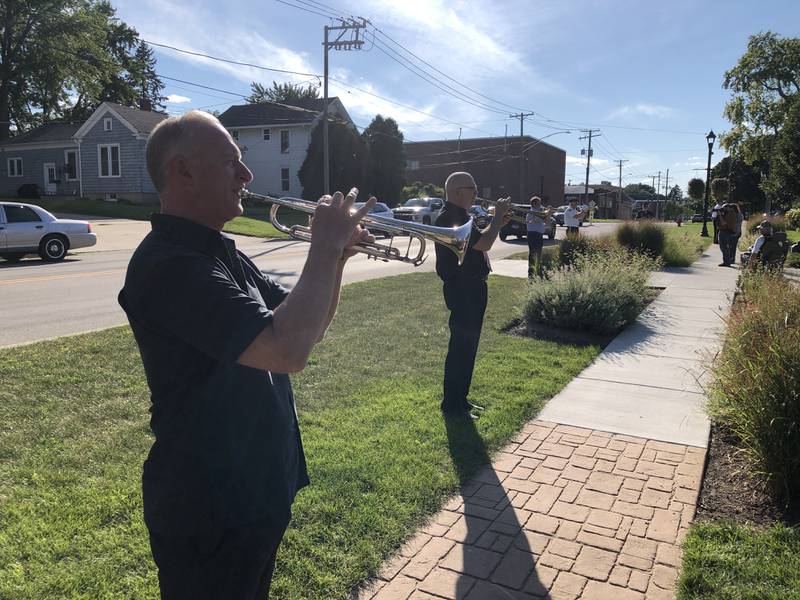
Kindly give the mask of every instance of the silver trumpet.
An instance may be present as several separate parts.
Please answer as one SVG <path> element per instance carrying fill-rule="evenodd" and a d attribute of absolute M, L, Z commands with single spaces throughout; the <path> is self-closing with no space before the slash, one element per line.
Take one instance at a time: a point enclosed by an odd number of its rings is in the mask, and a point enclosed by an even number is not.
<path fill-rule="evenodd" d="M 508 211 L 509 218 L 524 224 L 526 221 L 526 216 L 531 210 L 530 205 L 510 204 Z M 496 205 L 497 201 L 482 198 L 478 198 L 478 202 L 491 214 Z M 544 219 L 552 212 L 552 207 L 546 207 L 546 209 L 541 211 L 533 211 L 534 215 Z"/>
<path fill-rule="evenodd" d="M 391 260 L 409 263 L 415 266 L 421 265 L 425 260 L 426 241 L 431 241 L 447 248 L 457 255 L 459 265 L 464 261 L 472 228 L 472 219 L 458 227 L 440 227 L 415 223 L 396 219 L 367 214 L 360 223 L 367 228 L 373 227 L 394 235 L 409 234 L 408 246 L 404 253 L 392 245 L 392 240 L 388 244 L 368 243 L 359 243 L 353 249 L 375 259 L 387 262 Z M 283 206 L 313 215 L 318 205 L 316 202 L 298 198 L 286 197 L 277 198 L 253 193 L 242 189 L 241 198 L 272 204 L 269 215 L 271 224 L 278 230 L 295 239 L 311 242 L 311 227 L 299 225 L 286 226 L 278 221 L 277 212 Z M 418 240 L 420 246 L 416 255 L 411 255 L 411 244 L 414 239 Z"/>

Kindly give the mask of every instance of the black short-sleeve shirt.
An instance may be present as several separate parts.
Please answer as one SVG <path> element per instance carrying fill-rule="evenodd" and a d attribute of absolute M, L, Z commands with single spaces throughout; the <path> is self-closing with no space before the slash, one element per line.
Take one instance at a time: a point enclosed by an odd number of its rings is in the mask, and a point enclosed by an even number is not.
<path fill-rule="evenodd" d="M 151 428 L 156 438 L 143 469 L 144 518 L 149 528 L 166 533 L 186 534 L 203 529 L 266 522 L 282 528 L 288 521 L 295 492 L 309 483 L 290 380 L 286 374 L 268 372 L 237 364 L 238 357 L 272 320 L 272 311 L 286 298 L 288 291 L 264 276 L 227 236 L 186 219 L 154 213 L 151 230 L 133 254 L 119 300 L 128 318 L 138 345 L 151 393 Z"/>
<path fill-rule="evenodd" d="M 490 271 L 485 253 L 474 249 L 474 245 L 481 239 L 481 233 L 474 221 L 466 255 L 463 263 L 459 266 L 457 256 L 450 250 L 438 244 L 435 245 L 436 257 L 436 272 L 443 281 L 459 279 L 486 279 Z M 444 206 L 434 224 L 440 227 L 446 227 L 461 226 L 469 220 L 470 216 L 465 209 L 450 202 L 445 202 Z"/>

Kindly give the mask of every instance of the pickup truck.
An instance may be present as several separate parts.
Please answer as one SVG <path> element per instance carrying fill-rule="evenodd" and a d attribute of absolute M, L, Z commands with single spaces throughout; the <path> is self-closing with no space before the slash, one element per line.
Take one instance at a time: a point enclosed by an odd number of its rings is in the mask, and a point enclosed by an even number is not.
<path fill-rule="evenodd" d="M 444 203 L 443 198 L 437 198 L 426 197 L 422 198 L 414 198 L 408 199 L 403 205 L 393 209 L 394 217 L 396 219 L 415 222 L 429 225 L 433 223 L 440 213 Z"/>

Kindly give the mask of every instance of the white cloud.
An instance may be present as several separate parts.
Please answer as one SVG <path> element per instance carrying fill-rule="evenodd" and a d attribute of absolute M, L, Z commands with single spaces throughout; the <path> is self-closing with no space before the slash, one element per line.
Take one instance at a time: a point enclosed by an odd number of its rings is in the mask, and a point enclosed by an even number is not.
<path fill-rule="evenodd" d="M 167 96 L 166 101 L 169 103 L 179 104 L 191 102 L 191 99 L 185 96 L 180 95 L 176 94 L 171 94 Z"/>
<path fill-rule="evenodd" d="M 663 119 L 673 117 L 675 112 L 672 108 L 660 105 L 644 103 L 639 103 L 632 105 L 625 105 L 611 112 L 605 120 L 626 119 L 638 116 L 655 117 L 653 118 Z"/>

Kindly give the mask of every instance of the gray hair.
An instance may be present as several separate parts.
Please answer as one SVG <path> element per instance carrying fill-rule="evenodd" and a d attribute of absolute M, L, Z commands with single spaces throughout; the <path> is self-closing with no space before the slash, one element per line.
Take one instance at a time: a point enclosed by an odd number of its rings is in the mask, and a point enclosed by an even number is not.
<path fill-rule="evenodd" d="M 150 134 L 146 147 L 146 163 L 148 173 L 157 191 L 162 192 L 166 185 L 165 167 L 168 160 L 177 152 L 187 147 L 190 142 L 192 126 L 204 123 L 220 124 L 216 117 L 208 113 L 197 110 L 191 110 L 184 114 L 168 118 L 158 124 Z"/>

